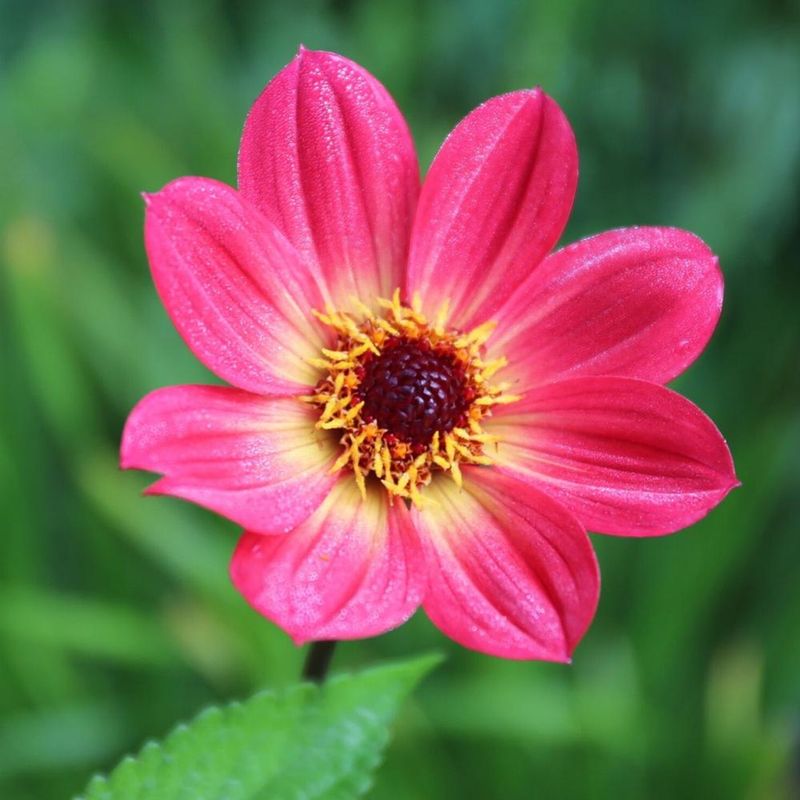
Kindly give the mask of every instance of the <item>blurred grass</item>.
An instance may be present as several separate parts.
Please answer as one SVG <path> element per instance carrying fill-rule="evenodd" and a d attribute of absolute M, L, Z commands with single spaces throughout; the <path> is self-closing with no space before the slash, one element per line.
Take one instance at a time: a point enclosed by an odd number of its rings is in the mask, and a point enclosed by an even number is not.
<path fill-rule="evenodd" d="M 3 531 L 0 560 L 0 797 L 64 798 L 149 735 L 160 735 L 204 704 L 293 679 L 302 659 L 287 637 L 249 611 L 227 582 L 227 559 L 236 538 L 233 526 L 175 500 L 138 497 L 147 478 L 116 471 L 116 450 L 125 414 L 139 397 L 155 386 L 208 379 L 174 333 L 151 287 L 142 244 L 140 190 L 154 190 L 180 174 L 209 175 L 232 183 L 243 115 L 265 81 L 292 57 L 297 44 L 343 51 L 382 78 L 406 112 L 425 165 L 452 124 L 488 95 L 539 83 L 563 105 L 575 128 L 581 152 L 581 184 L 567 240 L 610 227 L 641 223 L 686 226 L 704 237 L 720 256 L 727 280 L 726 308 L 715 340 L 678 387 L 711 414 L 729 438 L 744 485 L 707 519 L 682 535 L 647 542 L 595 537 L 605 578 L 599 616 L 570 668 L 501 662 L 470 654 L 443 640 L 421 616 L 386 637 L 341 647 L 341 667 L 439 646 L 450 656 L 409 708 L 374 793 L 375 797 L 771 798 L 796 796 L 800 707 L 800 419 L 798 415 L 798 178 L 800 174 L 800 23 L 796 2 L 704 2 L 464 2 L 128 3 L 0 1 L 0 360 L 0 484 Z"/>

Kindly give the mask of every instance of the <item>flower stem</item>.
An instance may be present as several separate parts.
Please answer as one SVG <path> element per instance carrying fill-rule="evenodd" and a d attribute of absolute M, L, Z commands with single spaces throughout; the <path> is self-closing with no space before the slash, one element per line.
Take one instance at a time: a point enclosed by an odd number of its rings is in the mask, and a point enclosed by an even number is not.
<path fill-rule="evenodd" d="M 324 682 L 326 676 L 331 663 L 337 641 L 316 641 L 311 643 L 303 669 L 302 675 L 303 679 L 320 684 Z"/>

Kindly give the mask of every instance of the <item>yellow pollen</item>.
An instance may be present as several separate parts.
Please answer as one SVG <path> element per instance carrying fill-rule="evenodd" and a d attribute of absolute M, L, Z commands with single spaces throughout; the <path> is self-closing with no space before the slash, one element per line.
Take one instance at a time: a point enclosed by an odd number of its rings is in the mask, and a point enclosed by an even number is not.
<path fill-rule="evenodd" d="M 487 445 L 496 447 L 500 439 L 483 430 L 483 422 L 491 415 L 493 406 L 515 402 L 520 396 L 507 393 L 510 383 L 491 384 L 491 378 L 508 364 L 504 357 L 484 360 L 485 344 L 497 325 L 490 321 L 465 332 L 447 329 L 449 303 L 445 301 L 430 322 L 423 313 L 421 296 L 415 292 L 410 306 L 403 303 L 398 288 L 390 298 L 376 298 L 378 313 L 356 298 L 351 299 L 355 313 L 348 313 L 329 307 L 323 312 L 313 311 L 315 317 L 336 333 L 336 345 L 331 348 L 322 348 L 320 357 L 307 360 L 322 373 L 313 393 L 300 399 L 319 408 L 316 429 L 334 431 L 343 449 L 329 471 L 351 470 L 362 496 L 366 497 L 368 477 L 372 474 L 393 498 L 400 498 L 419 507 L 430 501 L 421 491 L 437 472 L 447 473 L 459 487 L 463 484 L 462 465 L 491 465 L 494 460 L 483 450 Z M 432 353 L 447 358 L 459 374 L 460 410 L 453 413 L 461 415 L 449 430 L 435 430 L 426 444 L 419 438 L 407 442 L 365 413 L 365 398 L 358 393 L 368 365 L 381 357 L 387 347 L 397 345 L 419 348 L 420 353 Z"/>

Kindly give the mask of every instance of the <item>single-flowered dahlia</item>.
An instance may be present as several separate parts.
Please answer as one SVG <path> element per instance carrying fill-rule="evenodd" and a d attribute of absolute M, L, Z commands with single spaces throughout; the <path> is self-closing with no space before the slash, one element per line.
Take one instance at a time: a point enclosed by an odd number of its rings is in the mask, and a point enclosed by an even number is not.
<path fill-rule="evenodd" d="M 437 627 L 462 645 L 501 657 L 566 661 L 594 616 L 599 590 L 598 567 L 586 530 L 631 537 L 673 533 L 706 515 L 737 483 L 729 450 L 715 425 L 692 403 L 663 386 L 697 358 L 715 327 L 722 304 L 722 280 L 716 257 L 699 238 L 680 229 L 647 227 L 609 231 L 552 252 L 571 211 L 578 175 L 577 148 L 570 125 L 558 105 L 538 88 L 492 98 L 469 114 L 445 140 L 420 189 L 417 159 L 407 125 L 385 88 L 364 69 L 339 55 L 301 50 L 260 95 L 246 119 L 238 159 L 238 190 L 206 178 L 180 178 L 146 199 L 146 246 L 157 290 L 175 325 L 198 359 L 231 386 L 177 386 L 155 390 L 133 409 L 123 435 L 121 465 L 162 474 L 148 493 L 178 496 L 223 514 L 245 529 L 231 562 L 232 581 L 252 606 L 299 642 L 372 636 L 400 625 L 421 605 Z"/>

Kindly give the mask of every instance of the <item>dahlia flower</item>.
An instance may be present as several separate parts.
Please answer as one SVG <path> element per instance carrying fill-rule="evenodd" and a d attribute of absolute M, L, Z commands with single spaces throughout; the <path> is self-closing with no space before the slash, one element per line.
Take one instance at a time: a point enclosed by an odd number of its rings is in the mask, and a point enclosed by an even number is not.
<path fill-rule="evenodd" d="M 574 135 L 561 108 L 540 89 L 517 91 L 488 100 L 457 125 L 439 150 L 421 187 L 415 151 L 407 125 L 385 88 L 363 68 L 339 55 L 302 49 L 257 98 L 246 119 L 238 159 L 238 190 L 207 178 L 180 178 L 146 199 L 145 240 L 155 286 L 175 326 L 193 353 L 228 386 L 175 386 L 155 390 L 133 409 L 123 434 L 121 465 L 162 474 L 147 493 L 172 495 L 211 509 L 245 528 L 230 565 L 233 583 L 253 607 L 287 631 L 295 641 L 369 637 L 400 625 L 421 605 L 438 629 L 464 646 L 500 657 L 567 661 L 595 613 L 599 591 L 598 565 L 586 530 L 633 537 L 671 533 L 700 519 L 737 484 L 729 449 L 713 422 L 690 402 L 664 386 L 700 355 L 722 310 L 722 280 L 716 257 L 699 238 L 680 229 L 641 227 L 606 232 L 551 252 L 566 225 L 576 191 L 578 160 Z"/>

